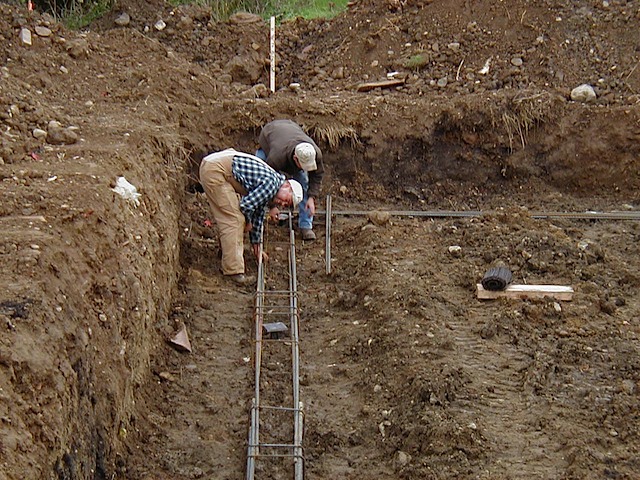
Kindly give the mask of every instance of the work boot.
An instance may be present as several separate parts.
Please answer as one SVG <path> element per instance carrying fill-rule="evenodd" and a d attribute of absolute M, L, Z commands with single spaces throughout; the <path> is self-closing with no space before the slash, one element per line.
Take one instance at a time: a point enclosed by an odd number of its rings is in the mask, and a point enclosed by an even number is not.
<path fill-rule="evenodd" d="M 316 239 L 316 235 L 312 229 L 301 229 L 300 232 L 301 232 L 301 236 L 303 241 L 315 241 Z"/>
<path fill-rule="evenodd" d="M 227 278 L 238 285 L 244 286 L 249 285 L 251 285 L 255 283 L 256 279 L 252 276 L 245 275 L 244 273 L 238 273 L 240 274 L 229 275 L 225 275 L 226 279 Z"/>

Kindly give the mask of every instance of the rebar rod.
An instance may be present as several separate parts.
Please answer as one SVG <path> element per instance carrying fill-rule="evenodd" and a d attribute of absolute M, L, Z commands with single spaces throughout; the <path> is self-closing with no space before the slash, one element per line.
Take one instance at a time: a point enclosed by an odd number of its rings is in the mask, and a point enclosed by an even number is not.
<path fill-rule="evenodd" d="M 443 210 L 425 211 L 377 210 L 373 209 L 371 210 L 343 210 L 339 211 L 333 210 L 331 212 L 320 210 L 316 211 L 316 215 L 324 215 L 328 218 L 329 214 L 333 215 L 352 216 L 367 216 L 373 211 L 381 211 L 390 215 L 397 216 L 422 217 L 478 217 L 488 215 L 497 215 L 509 213 L 505 211 L 480 211 L 476 210 L 464 211 L 451 211 Z M 587 211 L 589 212 L 549 212 L 540 211 L 536 212 L 528 212 L 529 216 L 536 219 L 557 218 L 596 220 L 604 219 L 609 220 L 640 220 L 640 212 L 635 211 L 627 212 L 619 212 L 615 211 L 605 212 Z"/>
<path fill-rule="evenodd" d="M 292 215 L 289 216 L 290 238 L 289 265 L 290 265 L 290 288 L 291 294 L 290 298 L 291 314 L 292 363 L 293 375 L 293 407 L 299 407 L 299 395 L 299 320 L 297 300 L 297 274 L 296 263 L 295 236 L 292 223 Z M 295 480 L 303 480 L 302 440 L 301 423 L 302 422 L 300 409 L 296 408 L 294 412 L 294 476 Z"/>
<path fill-rule="evenodd" d="M 326 209 L 325 232 L 325 253 L 326 273 L 328 276 L 331 272 L 331 227 L 332 215 L 331 196 L 327 194 L 326 201 Z"/>
<path fill-rule="evenodd" d="M 256 468 L 256 462 L 257 458 L 274 457 L 285 457 L 292 458 L 294 462 L 294 480 L 303 480 L 303 466 L 304 462 L 302 445 L 303 421 L 302 403 L 299 394 L 300 389 L 299 368 L 299 323 L 295 242 L 295 234 L 293 228 L 291 212 L 289 213 L 288 290 L 272 291 L 265 291 L 265 272 L 262 256 L 264 245 L 260 243 L 258 262 L 258 277 L 256 289 L 255 310 L 254 314 L 255 322 L 255 389 L 251 412 L 251 421 L 248 444 L 247 467 L 246 480 L 254 480 Z M 283 406 L 262 406 L 260 402 L 262 359 L 264 345 L 270 343 L 268 338 L 263 338 L 263 329 L 265 317 L 288 315 L 290 326 L 291 363 L 292 371 L 292 389 L 293 405 L 289 407 Z M 264 410 L 279 410 L 293 413 L 293 443 L 260 443 L 260 413 Z M 263 448 L 286 448 L 291 450 L 289 454 L 261 453 Z M 286 301 L 289 305 L 265 305 L 266 298 Z"/>
<path fill-rule="evenodd" d="M 256 458 L 259 454 L 259 443 L 260 387 L 261 360 L 262 350 L 262 332 L 264 295 L 260 292 L 264 292 L 264 265 L 262 261 L 262 243 L 259 247 L 257 285 L 256 289 L 254 317 L 255 325 L 254 381 L 255 385 L 254 396 L 252 400 L 251 421 L 249 436 L 249 443 L 247 459 L 247 465 L 246 480 L 253 480 L 255 473 L 255 462 Z"/>

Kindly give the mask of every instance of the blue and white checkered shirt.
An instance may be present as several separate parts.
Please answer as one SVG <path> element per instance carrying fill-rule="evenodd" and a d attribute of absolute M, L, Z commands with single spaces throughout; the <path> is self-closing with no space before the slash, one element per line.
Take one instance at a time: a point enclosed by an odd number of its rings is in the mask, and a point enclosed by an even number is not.
<path fill-rule="evenodd" d="M 252 225 L 252 229 L 249 234 L 250 242 L 254 244 L 261 242 L 261 234 L 267 206 L 270 200 L 275 196 L 285 180 L 285 176 L 277 172 L 261 159 L 252 155 L 239 153 L 233 156 L 232 173 L 234 177 L 248 192 L 240 201 L 240 209 L 246 218 Z"/>

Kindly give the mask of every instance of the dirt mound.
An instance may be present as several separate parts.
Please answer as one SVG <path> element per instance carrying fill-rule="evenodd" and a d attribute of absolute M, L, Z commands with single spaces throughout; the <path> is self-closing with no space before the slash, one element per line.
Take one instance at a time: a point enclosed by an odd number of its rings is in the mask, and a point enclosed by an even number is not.
<path fill-rule="evenodd" d="M 268 24 L 245 13 L 219 23 L 209 7 L 172 5 L 162 1 L 119 0 L 108 14 L 83 31 L 69 31 L 48 15 L 0 2 L 0 140 L 2 292 L 0 296 L 0 477 L 78 479 L 238 478 L 244 476 L 252 383 L 252 295 L 220 279 L 217 241 L 202 194 L 197 193 L 197 164 L 204 153 L 231 146 L 253 153 L 261 125 L 275 118 L 294 118 L 325 151 L 324 195 L 332 195 L 335 217 L 316 216 L 319 241 L 299 246 L 299 300 L 301 307 L 302 395 L 305 406 L 304 468 L 309 478 L 636 478 L 640 433 L 634 420 L 638 410 L 638 228 L 640 132 L 639 4 L 632 1 L 357 1 L 332 21 L 295 19 L 277 26 L 276 92 L 271 92 Z M 572 285 L 576 293 L 571 303 L 553 299 L 478 301 L 475 283 L 497 262 L 509 265 L 518 283 Z M 271 278 L 287 275 L 278 256 L 285 231 L 270 224 Z M 547 214 L 590 211 L 626 212 L 628 220 L 551 216 Z M 167 340 L 186 325 L 194 348 L 192 354 L 176 351 Z M 332 221 L 332 273 L 327 275 L 323 226 Z M 125 198 L 113 188 L 122 176 L 137 189 L 138 201 Z M 572 100 L 572 90 L 582 84 L 590 85 L 595 98 Z"/>

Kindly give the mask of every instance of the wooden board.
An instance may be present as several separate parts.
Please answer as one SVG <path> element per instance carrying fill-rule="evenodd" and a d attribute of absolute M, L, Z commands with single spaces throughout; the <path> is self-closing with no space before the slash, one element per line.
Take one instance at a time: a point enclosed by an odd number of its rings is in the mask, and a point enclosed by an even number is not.
<path fill-rule="evenodd" d="M 573 288 L 569 286 L 547 285 L 519 285 L 513 284 L 508 286 L 505 290 L 495 291 L 485 290 L 481 284 L 477 284 L 477 298 L 482 299 L 494 299 L 502 297 L 511 298 L 537 298 L 550 297 L 558 300 L 571 301 L 574 292 Z"/>
<path fill-rule="evenodd" d="M 388 80 L 361 84 L 357 87 L 357 92 L 366 92 L 372 90 L 376 88 L 389 88 L 404 85 L 405 81 L 401 79 L 396 79 L 392 80 Z"/>

